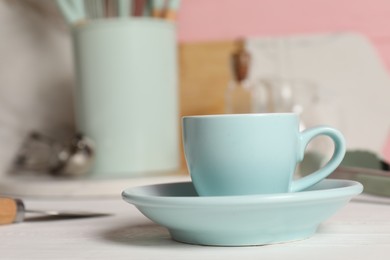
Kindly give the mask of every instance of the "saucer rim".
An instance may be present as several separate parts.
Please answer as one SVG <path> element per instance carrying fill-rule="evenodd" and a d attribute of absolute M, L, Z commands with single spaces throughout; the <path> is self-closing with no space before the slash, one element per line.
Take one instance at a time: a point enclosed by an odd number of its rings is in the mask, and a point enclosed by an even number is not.
<path fill-rule="evenodd" d="M 295 202 L 301 202 L 317 200 L 325 200 L 342 197 L 351 197 L 360 194 L 363 190 L 363 185 L 357 181 L 337 179 L 325 179 L 318 183 L 325 182 L 331 185 L 341 185 L 341 187 L 330 188 L 322 190 L 313 190 L 288 193 L 264 194 L 233 196 L 162 196 L 147 194 L 140 194 L 138 190 L 154 187 L 169 185 L 183 185 L 192 183 L 190 182 L 177 182 L 157 184 L 126 188 L 126 189 L 122 191 L 122 198 L 127 202 L 135 205 L 167 207 L 167 206 L 180 207 L 191 207 L 198 206 L 202 207 L 209 206 L 221 206 L 225 205 L 232 206 L 250 206 L 254 204 L 259 205 L 271 205 L 276 203 Z"/>

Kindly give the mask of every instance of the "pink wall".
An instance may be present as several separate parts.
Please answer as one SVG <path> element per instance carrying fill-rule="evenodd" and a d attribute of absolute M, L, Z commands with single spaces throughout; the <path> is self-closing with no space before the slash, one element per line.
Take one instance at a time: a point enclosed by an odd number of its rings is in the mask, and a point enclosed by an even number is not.
<path fill-rule="evenodd" d="M 234 39 L 247 36 L 261 36 L 314 33 L 341 31 L 352 31 L 362 33 L 370 39 L 390 71 L 390 0 L 385 0 L 183 0 L 178 19 L 178 36 L 180 42 L 189 42 Z M 383 155 L 390 162 L 390 134 L 388 141 L 384 148 Z"/>
<path fill-rule="evenodd" d="M 232 39 L 242 36 L 251 36 L 272 35 L 337 31 L 356 31 L 367 35 L 376 47 L 390 69 L 390 0 L 384 0 L 182 0 L 178 21 L 178 37 L 181 42 L 187 42 Z"/>

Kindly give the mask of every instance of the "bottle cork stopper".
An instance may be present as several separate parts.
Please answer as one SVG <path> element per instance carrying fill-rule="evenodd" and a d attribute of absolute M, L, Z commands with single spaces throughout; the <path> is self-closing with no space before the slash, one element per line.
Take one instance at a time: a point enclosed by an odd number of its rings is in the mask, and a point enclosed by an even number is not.
<path fill-rule="evenodd" d="M 250 64 L 250 60 L 251 58 L 249 54 L 245 49 L 245 44 L 244 40 L 241 39 L 236 42 L 236 48 L 231 57 L 232 67 L 232 72 L 235 79 L 235 80 L 239 81 L 243 81 L 247 78 Z"/>

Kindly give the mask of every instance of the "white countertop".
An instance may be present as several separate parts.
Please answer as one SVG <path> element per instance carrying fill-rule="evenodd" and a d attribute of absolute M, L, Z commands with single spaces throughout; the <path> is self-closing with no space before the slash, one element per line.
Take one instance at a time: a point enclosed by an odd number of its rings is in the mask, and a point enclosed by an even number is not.
<path fill-rule="evenodd" d="M 351 259 L 355 260 L 364 259 L 387 259 L 390 254 L 390 199 L 363 195 L 357 197 L 334 216 L 322 224 L 316 234 L 309 239 L 289 243 L 263 246 L 243 247 L 215 247 L 190 245 L 172 241 L 167 230 L 153 223 L 145 217 L 133 206 L 121 200 L 119 196 L 120 190 L 117 197 L 106 198 L 82 199 L 69 198 L 65 199 L 25 199 L 26 209 L 63 209 L 97 211 L 109 213 L 114 215 L 105 217 L 64 220 L 36 221 L 28 221 L 17 224 L 0 226 L 0 259 L 159 259 L 287 259 L 291 260 L 296 259 Z"/>

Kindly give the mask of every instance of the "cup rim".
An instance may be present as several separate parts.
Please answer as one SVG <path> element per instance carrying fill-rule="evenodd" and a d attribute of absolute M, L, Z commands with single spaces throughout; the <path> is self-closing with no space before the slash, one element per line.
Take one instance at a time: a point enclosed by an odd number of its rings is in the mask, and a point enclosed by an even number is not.
<path fill-rule="evenodd" d="M 183 116 L 182 119 L 190 119 L 215 118 L 226 118 L 245 117 L 293 117 L 291 116 L 296 117 L 299 115 L 297 113 L 291 112 L 284 112 L 280 113 L 257 113 L 237 114 L 213 114 L 199 115 L 195 115 Z"/>

